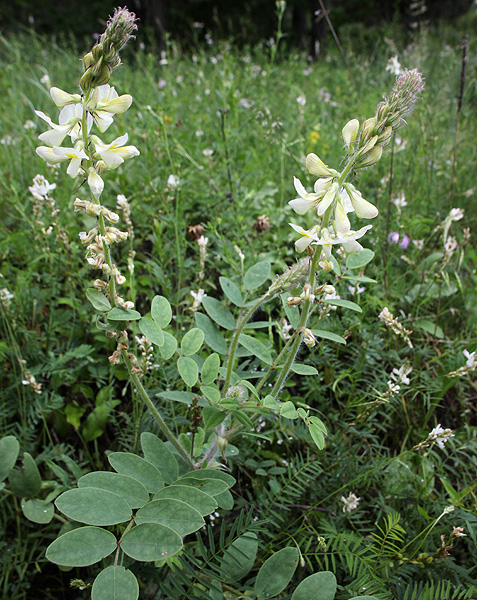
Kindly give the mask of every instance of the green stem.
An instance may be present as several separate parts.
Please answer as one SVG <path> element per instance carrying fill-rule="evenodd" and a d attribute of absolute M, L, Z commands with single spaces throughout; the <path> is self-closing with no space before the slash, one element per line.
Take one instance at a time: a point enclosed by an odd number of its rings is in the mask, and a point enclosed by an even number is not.
<path fill-rule="evenodd" d="M 260 380 L 256 387 L 257 392 L 262 388 L 268 378 L 270 374 L 275 368 L 276 365 L 278 365 L 281 359 L 287 350 L 290 345 L 294 340 L 297 335 L 298 337 L 298 329 L 288 340 L 277 357 L 272 363 L 267 371 Z"/>
<path fill-rule="evenodd" d="M 238 346 L 239 337 L 248 321 L 259 306 L 268 299 L 270 295 L 268 291 L 260 297 L 244 315 L 239 321 L 231 342 L 230 348 L 226 362 L 227 369 L 225 381 L 223 388 L 225 392 L 229 389 L 237 344 Z"/>
<path fill-rule="evenodd" d="M 151 400 L 137 374 L 133 372 L 131 361 L 126 350 L 122 350 L 122 357 L 126 365 L 129 375 L 141 398 L 150 411 L 161 431 L 170 443 L 172 444 L 179 454 L 186 462 L 191 469 L 195 467 L 189 455 L 180 443 L 179 443 L 174 435 L 167 425 L 159 412 Z"/>
<path fill-rule="evenodd" d="M 307 298 L 304 302 L 298 327 L 297 328 L 297 334 L 293 342 L 291 349 L 280 373 L 271 392 L 272 396 L 276 397 L 279 392 L 291 369 L 302 340 L 301 335 L 302 329 L 306 326 L 310 312 L 311 304 L 310 298 Z M 308 280 L 309 285 L 313 288 L 319 259 L 321 254 L 318 248 L 314 254 L 311 262 Z M 327 217 L 326 213 L 323 222 L 327 221 Z"/>

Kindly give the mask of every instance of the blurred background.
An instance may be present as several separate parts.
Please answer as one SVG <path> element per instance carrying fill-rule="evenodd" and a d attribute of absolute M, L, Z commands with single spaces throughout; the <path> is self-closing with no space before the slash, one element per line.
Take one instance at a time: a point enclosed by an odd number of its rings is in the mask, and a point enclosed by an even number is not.
<path fill-rule="evenodd" d="M 255 45 L 268 42 L 274 35 L 276 28 L 276 0 L 141 0 L 129 0 L 124 4 L 140 18 L 143 42 L 166 50 L 169 41 L 174 42 L 174 47 L 186 52 L 197 43 L 223 39 L 231 40 L 238 46 Z M 462 21 L 473 4 L 473 0 L 288 0 L 284 16 L 283 27 L 287 43 L 313 56 L 326 52 L 326 34 L 329 16 L 337 33 L 342 36 L 351 35 L 357 28 L 371 33 L 376 27 L 391 26 L 404 32 L 413 32 L 429 26 L 435 26 L 444 21 L 448 23 Z M 79 2 L 60 0 L 1 0 L 0 5 L 0 27 L 4 33 L 20 31 L 25 28 L 33 28 L 37 33 L 58 35 L 59 30 L 65 36 L 84 37 L 94 31 L 103 32 L 105 15 L 111 14 L 118 3 L 111 0 L 83 0 Z"/>

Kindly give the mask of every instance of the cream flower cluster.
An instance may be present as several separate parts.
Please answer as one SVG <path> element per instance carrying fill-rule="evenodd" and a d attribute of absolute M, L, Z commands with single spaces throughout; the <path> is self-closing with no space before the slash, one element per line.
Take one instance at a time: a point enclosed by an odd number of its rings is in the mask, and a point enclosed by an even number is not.
<path fill-rule="evenodd" d="M 360 252 L 363 248 L 358 241 L 373 226 L 367 225 L 356 231 L 351 229 L 351 223 L 348 217 L 348 213 L 355 212 L 359 218 L 371 219 L 378 215 L 378 209 L 372 204 L 363 198 L 359 191 L 350 183 L 342 183 L 342 178 L 337 171 L 328 167 L 317 155 L 312 153 L 306 157 L 306 165 L 308 172 L 319 177 L 315 183 L 313 192 L 308 192 L 298 178 L 294 177 L 294 184 L 298 197 L 288 202 L 297 214 L 303 215 L 313 208 L 316 212 L 320 222 L 307 231 L 301 226 L 290 223 L 291 227 L 302 236 L 295 243 L 295 247 L 298 252 L 304 252 L 311 244 L 321 247 L 320 265 L 327 270 L 331 269 L 330 262 L 333 246 L 341 245 L 347 254 Z M 359 125 L 358 121 L 353 120 L 344 127 L 342 134 L 345 145 L 349 149 L 357 136 Z"/>
<path fill-rule="evenodd" d="M 101 134 L 108 130 L 114 119 L 114 115 L 125 113 L 132 103 L 132 97 L 128 94 L 119 96 L 114 87 L 106 83 L 85 90 L 83 94 L 70 94 L 55 87 L 50 88 L 51 98 L 60 110 L 58 124 L 42 111 L 35 111 L 37 115 L 47 123 L 50 128 L 38 137 L 45 144 L 36 149 L 37 154 L 50 165 L 68 162 L 66 173 L 73 178 L 80 176 L 86 180 L 91 193 L 91 200 L 76 198 L 73 209 L 97 217 L 97 225 L 88 232 L 80 232 L 80 239 L 87 249 L 86 260 L 92 268 L 100 270 L 117 285 L 123 284 L 126 279 L 112 262 L 109 247 L 112 243 L 124 241 L 129 235 L 113 226 L 119 222 L 119 215 L 101 204 L 100 198 L 104 188 L 103 173 L 117 168 L 127 159 L 140 154 L 136 147 L 127 145 L 129 135 L 125 134 L 107 143 L 91 131 L 94 125 Z M 123 308 L 133 308 L 133 302 L 126 302 L 114 292 L 114 305 Z M 96 280 L 95 287 L 102 290 L 107 296 L 111 295 L 112 288 L 100 280 Z M 68 142 L 63 145 L 66 138 Z"/>
<path fill-rule="evenodd" d="M 128 137 L 126 133 L 109 143 L 104 143 L 97 135 L 89 135 L 94 122 L 101 133 L 104 133 L 113 122 L 114 115 L 124 113 L 132 104 L 132 97 L 127 94 L 119 97 L 114 87 L 106 84 L 93 89 L 86 95 L 70 94 L 55 87 L 50 88 L 50 94 L 57 107 L 61 109 L 58 124 L 53 122 L 51 118 L 40 110 L 35 113 L 49 125 L 50 129 L 39 135 L 39 139 L 46 144 L 36 148 L 36 153 L 50 165 L 68 162 L 67 174 L 74 178 L 78 176 L 87 176 L 89 185 L 94 195 L 102 188 L 99 175 L 103 171 L 116 168 L 128 158 L 139 155 L 136 147 L 126 145 Z M 72 145 L 63 147 L 62 145 L 68 136 Z"/>
<path fill-rule="evenodd" d="M 341 173 L 329 167 L 313 152 L 306 157 L 306 167 L 309 173 L 318 177 L 315 183 L 313 192 L 308 192 L 299 179 L 295 178 L 294 183 L 298 197 L 288 203 L 301 216 L 313 208 L 318 218 L 318 223 L 308 230 L 300 226 L 290 223 L 291 227 L 302 236 L 294 245 L 299 253 L 307 250 L 309 254 L 315 254 L 309 246 L 316 246 L 321 249 L 319 266 L 326 271 L 332 270 L 331 257 L 333 246 L 340 244 L 346 254 L 359 252 L 363 249 L 358 241 L 372 226 L 368 225 L 356 231 L 352 230 L 348 214 L 355 211 L 357 218 L 372 219 L 378 215 L 378 209 L 364 198 L 354 185 L 346 181 L 349 175 L 377 163 L 381 157 L 384 149 L 390 144 L 392 133 L 405 123 L 404 117 L 410 113 L 424 86 L 422 75 L 416 70 L 405 70 L 399 76 L 389 97 L 378 105 L 375 116 L 365 120 L 362 124 L 356 119 L 351 119 L 343 128 L 341 134 L 347 155 L 345 165 Z"/>

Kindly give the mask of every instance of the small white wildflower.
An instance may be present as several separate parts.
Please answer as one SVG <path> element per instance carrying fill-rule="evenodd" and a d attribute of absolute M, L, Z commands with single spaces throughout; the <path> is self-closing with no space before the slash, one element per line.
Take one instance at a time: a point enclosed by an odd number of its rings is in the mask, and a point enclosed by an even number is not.
<path fill-rule="evenodd" d="M 360 294 L 364 292 L 366 288 L 364 287 L 366 286 L 360 286 L 358 283 L 356 287 L 349 285 L 348 287 L 349 291 L 353 294 Z"/>
<path fill-rule="evenodd" d="M 170 174 L 167 181 L 167 185 L 170 189 L 174 189 L 178 187 L 179 183 L 179 179 L 175 176 L 176 175 Z"/>
<path fill-rule="evenodd" d="M 39 200 L 43 200 L 48 197 L 50 192 L 56 188 L 56 183 L 50 184 L 44 176 L 37 174 L 33 179 L 33 185 L 28 187 L 30 192 L 35 198 Z"/>
<path fill-rule="evenodd" d="M 464 528 L 462 527 L 457 527 L 453 526 L 453 530 L 451 534 L 452 537 L 466 537 L 466 534 L 462 532 L 464 532 Z"/>
<path fill-rule="evenodd" d="M 25 130 L 31 130 L 36 129 L 36 125 L 33 121 L 29 119 L 23 125 L 23 126 Z"/>
<path fill-rule="evenodd" d="M 393 368 L 391 376 L 391 379 L 399 383 L 406 385 L 410 385 L 410 380 L 408 376 L 412 371 L 412 367 L 407 364 L 403 364 L 399 369 Z"/>
<path fill-rule="evenodd" d="M 194 302 L 191 308 L 192 310 L 196 310 L 201 304 L 204 297 L 208 295 L 200 287 L 196 293 L 193 289 L 190 293 L 193 298 L 194 298 Z"/>
<path fill-rule="evenodd" d="M 398 76 L 403 72 L 402 67 L 399 61 L 398 56 L 394 56 L 389 59 L 386 67 L 385 70 L 396 76 Z"/>
<path fill-rule="evenodd" d="M 387 395 L 390 397 L 391 397 L 395 394 L 397 394 L 400 390 L 400 386 L 392 381 L 390 379 L 387 383 L 388 387 Z"/>
<path fill-rule="evenodd" d="M 306 104 L 306 96 L 302 93 L 296 98 L 296 102 L 301 106 L 304 107 Z"/>
<path fill-rule="evenodd" d="M 199 247 L 200 248 L 204 248 L 207 246 L 209 239 L 206 237 L 202 235 L 197 239 L 197 243 Z"/>
<path fill-rule="evenodd" d="M 457 221 L 461 220 L 464 216 L 464 210 L 460 208 L 452 208 L 448 216 L 448 219 L 452 221 Z"/>
<path fill-rule="evenodd" d="M 46 72 L 40 79 L 40 83 L 44 84 L 46 87 L 50 88 L 50 78 L 48 74 Z"/>
<path fill-rule="evenodd" d="M 211 157 L 214 153 L 214 150 L 212 149 L 204 149 L 202 152 L 203 155 L 207 157 Z"/>
<path fill-rule="evenodd" d="M 201 137 L 205 134 L 204 133 L 203 131 L 199 129 L 198 131 L 197 129 L 195 133 L 196 137 Z"/>
<path fill-rule="evenodd" d="M 461 367 L 456 371 L 447 374 L 448 377 L 461 377 L 473 371 L 477 368 L 477 351 L 473 351 L 471 354 L 467 349 L 463 349 L 463 353 L 466 359 L 466 364 L 462 367 Z"/>
<path fill-rule="evenodd" d="M 458 247 L 458 243 L 456 238 L 452 236 L 449 236 L 446 241 L 444 245 L 445 251 L 450 254 L 454 252 Z"/>
<path fill-rule="evenodd" d="M 379 315 L 378 318 L 397 335 L 403 338 L 406 342 L 410 348 L 413 348 L 412 342 L 410 340 L 409 336 L 412 332 L 412 331 L 405 329 L 401 323 L 399 323 L 398 319 L 394 317 L 387 307 L 384 308 Z"/>
<path fill-rule="evenodd" d="M 442 428 L 441 424 L 437 424 L 439 425 L 433 429 L 430 433 L 427 441 L 433 443 L 437 444 L 440 449 L 444 449 L 446 443 L 450 438 L 455 436 L 450 428 L 445 429 Z"/>
<path fill-rule="evenodd" d="M 395 197 L 392 201 L 394 205 L 395 205 L 397 209 L 399 214 L 401 213 L 401 209 L 409 204 L 406 201 L 404 193 L 400 193 L 399 195 Z"/>
<path fill-rule="evenodd" d="M 280 320 L 281 330 L 282 336 L 285 341 L 291 338 L 291 336 L 289 332 L 293 330 L 293 327 L 290 323 L 289 325 L 288 321 L 284 318 Z"/>
<path fill-rule="evenodd" d="M 250 109 L 252 105 L 246 98 L 242 98 L 239 102 L 239 105 L 246 109 Z"/>
<path fill-rule="evenodd" d="M 418 250 L 422 250 L 424 247 L 424 240 L 412 240 L 412 242 L 414 245 Z"/>
<path fill-rule="evenodd" d="M 5 307 L 9 307 L 11 303 L 11 301 L 14 297 L 13 293 L 9 292 L 7 288 L 4 288 L 0 289 L 0 303 L 4 305 Z"/>
<path fill-rule="evenodd" d="M 348 512 L 349 513 L 358 508 L 360 498 L 355 495 L 354 493 L 350 493 L 346 499 L 343 495 L 341 498 L 341 503 L 342 501 L 344 505 L 343 507 L 343 511 L 344 513 Z"/>

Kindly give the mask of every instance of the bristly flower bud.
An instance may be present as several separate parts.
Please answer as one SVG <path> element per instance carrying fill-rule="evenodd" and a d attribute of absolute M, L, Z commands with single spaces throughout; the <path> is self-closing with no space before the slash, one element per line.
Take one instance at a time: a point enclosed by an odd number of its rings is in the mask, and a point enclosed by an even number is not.
<path fill-rule="evenodd" d="M 414 108 L 416 100 L 420 98 L 419 94 L 424 89 L 424 80 L 421 73 L 415 70 L 406 70 L 399 76 L 389 97 L 385 103 L 381 103 L 378 107 L 376 118 L 381 122 L 384 121 L 384 126 L 392 126 L 393 131 L 397 129 L 404 123 L 404 117 L 412 112 Z"/>
<path fill-rule="evenodd" d="M 295 286 L 300 283 L 303 278 L 307 276 L 310 262 L 308 258 L 305 258 L 290 267 L 272 283 L 268 291 L 272 294 L 282 293 L 290 288 L 290 287 Z"/>
<path fill-rule="evenodd" d="M 83 57 L 83 64 L 85 71 L 80 81 L 81 88 L 86 91 L 109 82 L 111 71 L 116 68 L 121 64 L 119 53 L 131 37 L 133 32 L 137 29 L 135 14 L 131 12 L 126 8 L 117 8 L 112 18 L 109 19 L 106 30 L 102 35 L 99 42 L 93 47 L 92 51 Z"/>

